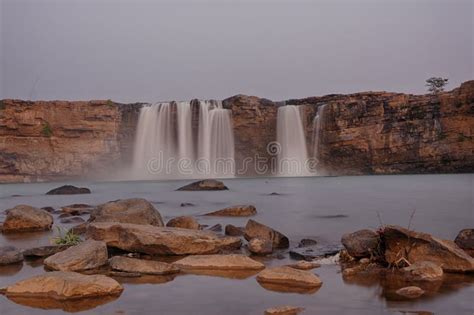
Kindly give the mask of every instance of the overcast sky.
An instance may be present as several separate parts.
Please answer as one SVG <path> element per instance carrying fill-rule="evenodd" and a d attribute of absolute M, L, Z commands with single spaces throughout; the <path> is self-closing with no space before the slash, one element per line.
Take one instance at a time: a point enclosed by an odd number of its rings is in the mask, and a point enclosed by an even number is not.
<path fill-rule="evenodd" d="M 0 98 L 85 100 L 90 99 L 111 99 L 125 102 L 201 98 L 224 98 L 240 93 L 261 96 L 276 100 L 334 93 L 344 93 L 369 90 L 380 90 L 425 93 L 424 80 L 432 75 L 450 78 L 449 90 L 462 82 L 473 78 L 473 0 L 418 0 L 275 1 L 177 0 L 171 1 L 117 0 L 1 0 L 1 70 Z"/>

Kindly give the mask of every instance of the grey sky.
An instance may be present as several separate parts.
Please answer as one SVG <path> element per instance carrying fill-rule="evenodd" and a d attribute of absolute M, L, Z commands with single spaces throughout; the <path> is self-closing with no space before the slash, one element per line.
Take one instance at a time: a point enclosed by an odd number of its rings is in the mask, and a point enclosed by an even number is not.
<path fill-rule="evenodd" d="M 281 1 L 197 1 L 43 0 L 1 0 L 1 67 L 0 98 L 45 99 L 111 99 L 125 102 L 201 98 L 223 98 L 239 93 L 261 96 L 276 100 L 334 93 L 344 93 L 368 90 L 383 90 L 421 93 L 425 91 L 424 80 L 433 75 L 449 77 L 450 89 L 473 77 L 473 0 L 465 0 Z"/>

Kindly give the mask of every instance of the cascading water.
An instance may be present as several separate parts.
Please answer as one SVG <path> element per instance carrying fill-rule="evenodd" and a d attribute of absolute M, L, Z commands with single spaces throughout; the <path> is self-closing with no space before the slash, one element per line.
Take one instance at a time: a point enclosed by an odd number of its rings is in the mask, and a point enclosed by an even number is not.
<path fill-rule="evenodd" d="M 321 138 L 322 130 L 324 126 L 324 115 L 327 104 L 322 104 L 324 105 L 319 106 L 317 112 L 317 113 L 313 121 L 313 130 L 312 143 L 313 151 L 312 149 L 313 158 L 317 161 L 316 166 L 316 170 L 320 169 L 320 154 Z"/>
<path fill-rule="evenodd" d="M 277 141 L 280 146 L 280 151 L 278 155 L 278 174 L 281 176 L 306 176 L 313 175 L 308 164 L 308 158 L 305 135 L 299 108 L 293 105 L 286 105 L 278 108 L 277 119 Z"/>
<path fill-rule="evenodd" d="M 193 113 L 191 104 L 187 102 L 160 103 L 143 107 L 140 111 L 135 142 L 133 165 L 133 179 L 196 178 L 221 177 L 232 177 L 234 173 L 234 145 L 233 132 L 230 111 L 222 108 L 222 103 L 213 101 L 199 101 L 198 127 L 193 129 Z M 197 146 L 194 145 L 193 136 L 197 132 Z"/>

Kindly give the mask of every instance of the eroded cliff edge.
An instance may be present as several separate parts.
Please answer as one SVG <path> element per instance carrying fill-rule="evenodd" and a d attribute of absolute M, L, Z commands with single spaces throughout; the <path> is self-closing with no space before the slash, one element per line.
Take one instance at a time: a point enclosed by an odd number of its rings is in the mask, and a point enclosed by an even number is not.
<path fill-rule="evenodd" d="M 313 120 L 319 107 L 325 105 L 318 149 L 321 165 L 328 175 L 356 174 L 443 173 L 474 171 L 474 81 L 469 81 L 454 90 L 436 95 L 415 95 L 381 92 L 366 92 L 347 95 L 330 95 L 289 100 L 285 103 L 301 106 L 309 151 L 313 151 Z M 138 118 L 139 109 L 143 104 L 119 104 L 109 101 L 67 102 L 63 101 L 32 102 L 17 100 L 3 100 L 0 104 L 0 182 L 51 180 L 81 177 L 108 177 L 111 173 L 118 174 L 131 163 L 134 134 Z M 271 157 L 266 146 L 276 139 L 277 104 L 269 100 L 251 96 L 237 95 L 223 101 L 224 107 L 232 109 L 235 142 L 237 169 L 241 168 L 245 157 Z M 255 175 L 251 168 L 244 175 Z"/>

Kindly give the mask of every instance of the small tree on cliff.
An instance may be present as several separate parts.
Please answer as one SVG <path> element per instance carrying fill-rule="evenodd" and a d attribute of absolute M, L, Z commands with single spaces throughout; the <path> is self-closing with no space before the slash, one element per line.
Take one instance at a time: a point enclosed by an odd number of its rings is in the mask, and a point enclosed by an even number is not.
<path fill-rule="evenodd" d="M 444 87 L 448 84 L 448 79 L 443 78 L 439 77 L 432 77 L 426 80 L 426 86 L 428 87 L 428 91 L 434 94 L 444 91 Z"/>

